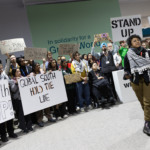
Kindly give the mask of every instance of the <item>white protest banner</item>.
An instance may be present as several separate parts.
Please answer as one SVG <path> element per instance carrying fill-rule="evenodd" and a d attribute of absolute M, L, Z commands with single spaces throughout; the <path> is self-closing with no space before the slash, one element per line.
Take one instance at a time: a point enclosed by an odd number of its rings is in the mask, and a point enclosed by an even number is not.
<path fill-rule="evenodd" d="M 27 77 L 20 78 L 18 82 L 20 91 L 21 97 L 24 113 L 24 115 L 30 114 L 30 113 L 38 111 L 64 102 L 68 100 L 67 98 L 66 91 L 63 78 L 62 73 L 61 71 L 53 71 L 53 72 L 45 74 L 39 74 L 35 76 Z"/>
<path fill-rule="evenodd" d="M 14 113 L 12 105 L 12 103 L 10 95 L 10 89 L 9 91 L 8 81 L 6 80 L 1 80 L 0 83 L 0 123 L 1 123 L 5 122 L 14 118 Z"/>
<path fill-rule="evenodd" d="M 103 33 L 99 34 L 95 34 L 94 37 L 95 41 L 99 42 L 109 40 L 110 38 L 108 33 Z"/>
<path fill-rule="evenodd" d="M 15 38 L 17 39 L 12 39 L 1 41 L 0 42 L 0 49 L 2 54 L 11 53 L 13 52 L 24 51 L 25 46 L 26 48 L 25 42 L 23 38 Z"/>
<path fill-rule="evenodd" d="M 46 60 L 47 56 L 47 49 L 45 48 L 25 48 L 24 51 L 25 60 L 32 60 L 30 59 L 35 60 L 42 60 L 44 57 Z"/>
<path fill-rule="evenodd" d="M 137 98 L 131 86 L 130 80 L 123 80 L 124 71 L 122 70 L 118 70 L 120 71 L 113 71 L 113 78 L 115 86 L 116 91 L 120 100 L 124 103 L 134 101 L 138 100 L 137 99 Z"/>
<path fill-rule="evenodd" d="M 128 37 L 134 34 L 136 34 L 140 36 L 141 38 L 143 37 L 142 32 L 142 28 L 141 15 L 136 15 L 132 16 L 120 17 L 112 18 L 110 19 L 112 32 L 113 41 L 115 42 L 125 40 L 127 40 Z"/>
<path fill-rule="evenodd" d="M 60 55 L 68 55 L 74 52 L 79 50 L 80 44 L 59 44 L 59 48 L 58 53 Z"/>

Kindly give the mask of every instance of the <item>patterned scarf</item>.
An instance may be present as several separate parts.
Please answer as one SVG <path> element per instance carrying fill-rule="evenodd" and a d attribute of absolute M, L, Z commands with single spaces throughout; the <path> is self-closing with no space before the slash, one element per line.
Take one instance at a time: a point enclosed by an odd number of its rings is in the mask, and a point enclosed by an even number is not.
<path fill-rule="evenodd" d="M 85 70 L 85 65 L 82 61 L 81 59 L 79 63 L 77 60 L 73 60 L 72 63 L 74 67 L 76 72 L 83 72 L 84 68 Z"/>
<path fill-rule="evenodd" d="M 148 72 L 149 78 L 150 76 L 150 59 L 147 51 L 145 54 L 145 58 L 139 55 L 137 55 L 135 51 L 130 48 L 128 52 L 127 53 L 128 58 L 129 60 L 131 72 L 131 74 L 135 75 L 136 72 L 140 73 L 138 74 L 143 74 L 143 72 L 147 70 Z"/>

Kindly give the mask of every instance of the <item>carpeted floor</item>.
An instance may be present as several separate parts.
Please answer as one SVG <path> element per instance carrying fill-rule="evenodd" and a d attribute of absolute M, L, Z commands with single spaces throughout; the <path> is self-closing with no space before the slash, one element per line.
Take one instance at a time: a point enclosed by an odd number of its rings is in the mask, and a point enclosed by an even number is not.
<path fill-rule="evenodd" d="M 143 134 L 143 128 L 144 122 L 143 118 L 143 113 L 139 103 L 137 102 L 133 102 L 119 105 L 107 110 L 97 109 L 92 110 L 88 112 L 78 114 L 57 122 L 53 124 L 46 122 L 44 128 L 35 127 L 34 133 L 33 131 L 25 135 L 19 132 L 19 136 L 17 140 L 10 140 L 6 144 L 2 143 L 0 150 L 150 150 L 150 139 L 147 135 Z"/>

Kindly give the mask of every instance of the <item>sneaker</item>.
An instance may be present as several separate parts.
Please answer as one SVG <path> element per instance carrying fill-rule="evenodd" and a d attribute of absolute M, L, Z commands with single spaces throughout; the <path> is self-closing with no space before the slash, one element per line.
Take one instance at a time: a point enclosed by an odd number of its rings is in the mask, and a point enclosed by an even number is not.
<path fill-rule="evenodd" d="M 30 131 L 33 131 L 33 128 L 31 127 L 27 129 Z"/>
<path fill-rule="evenodd" d="M 85 112 L 84 108 L 80 108 L 81 113 L 82 112 Z"/>
<path fill-rule="evenodd" d="M 12 138 L 17 138 L 18 137 L 17 134 L 13 133 L 9 134 L 9 137 Z"/>
<path fill-rule="evenodd" d="M 93 109 L 92 105 L 89 105 L 88 108 L 89 110 Z"/>
<path fill-rule="evenodd" d="M 145 121 L 145 126 L 144 124 L 143 132 L 149 136 L 150 136 L 150 121 Z"/>
<path fill-rule="evenodd" d="M 6 135 L 2 136 L 1 137 L 1 141 L 4 142 L 8 142 L 8 139 Z"/>
<path fill-rule="evenodd" d="M 68 118 L 68 115 L 64 115 L 63 118 Z"/>
<path fill-rule="evenodd" d="M 62 117 L 58 117 L 57 120 L 62 120 Z"/>
<path fill-rule="evenodd" d="M 44 127 L 44 123 L 43 122 L 39 122 L 37 123 L 39 127 Z"/>
<path fill-rule="evenodd" d="M 49 122 L 56 122 L 56 119 L 52 118 L 48 119 Z"/>

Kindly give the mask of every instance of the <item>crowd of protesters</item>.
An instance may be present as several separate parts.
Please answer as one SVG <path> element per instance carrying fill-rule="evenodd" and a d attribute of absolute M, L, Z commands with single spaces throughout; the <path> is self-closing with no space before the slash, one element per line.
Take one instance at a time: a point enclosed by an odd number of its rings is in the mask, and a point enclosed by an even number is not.
<path fill-rule="evenodd" d="M 121 41 L 119 46 L 110 39 L 108 43 L 101 43 L 99 53 L 95 52 L 95 46 L 98 41 L 94 40 L 92 50 L 91 48 L 91 53 L 80 55 L 81 54 L 77 51 L 70 55 L 70 59 L 66 60 L 65 56 L 58 56 L 57 60 L 52 58 L 52 53 L 48 51 L 47 54 L 47 60 L 43 59 L 43 63 L 41 65 L 33 60 L 25 60 L 22 56 L 17 58 L 13 55 L 6 54 L 7 56 L 7 62 L 4 70 L 1 62 L 0 67 L 0 80 L 8 80 L 10 89 L 12 102 L 15 113 L 15 117 L 18 121 L 18 127 L 25 133 L 35 130 L 33 128 L 33 124 L 36 124 L 40 127 L 44 127 L 43 117 L 46 116 L 49 122 L 53 123 L 61 119 L 66 118 L 71 115 L 76 114 L 80 112 L 87 112 L 93 108 L 97 108 L 101 107 L 105 109 L 109 109 L 119 101 L 115 88 L 112 73 L 113 71 L 120 70 L 124 68 L 125 58 L 128 51 L 128 47 L 125 41 Z M 49 108 L 44 109 L 28 115 L 24 116 L 18 84 L 18 80 L 22 77 L 27 77 L 48 72 L 56 71 L 57 70 L 62 71 L 63 76 L 70 74 L 80 73 L 81 77 L 81 81 L 76 83 L 66 84 L 65 85 L 68 101 Z M 6 142 L 10 139 L 7 138 L 17 138 L 18 136 L 14 132 L 14 120 L 10 120 L 0 124 L 0 136 L 2 142 Z M 142 46 L 148 50 L 149 46 L 148 41 L 142 41 Z"/>

